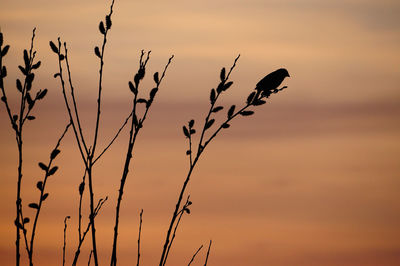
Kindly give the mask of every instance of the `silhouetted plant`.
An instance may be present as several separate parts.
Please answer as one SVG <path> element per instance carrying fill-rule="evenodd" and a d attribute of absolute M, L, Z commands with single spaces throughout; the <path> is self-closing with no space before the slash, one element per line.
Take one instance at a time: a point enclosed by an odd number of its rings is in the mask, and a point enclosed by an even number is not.
<path fill-rule="evenodd" d="M 212 240 L 210 240 L 207 252 L 205 261 L 204 266 L 206 266 L 207 265 L 209 256 L 212 243 Z"/>
<path fill-rule="evenodd" d="M 183 197 L 195 166 L 203 152 L 208 145 L 217 135 L 222 129 L 226 129 L 230 127 L 229 122 L 239 115 L 244 116 L 249 116 L 255 113 L 247 108 L 254 107 L 262 105 L 266 103 L 265 99 L 269 98 L 271 94 L 275 94 L 287 87 L 278 88 L 286 75 L 289 76 L 288 73 L 281 70 L 277 74 L 274 72 L 268 75 L 258 83 L 255 91 L 251 92 L 246 99 L 245 105 L 236 112 L 236 106 L 232 105 L 227 112 L 227 118 L 216 127 L 215 118 L 212 118 L 214 114 L 224 109 L 223 105 L 217 105 L 218 98 L 233 85 L 233 81 L 228 81 L 232 71 L 235 67 L 240 55 L 238 55 L 235 60 L 228 73 L 226 73 L 226 69 L 222 68 L 220 75 L 220 81 L 216 89 L 211 89 L 210 94 L 210 107 L 207 114 L 202 128 L 197 146 L 197 150 L 194 154 L 192 143 L 192 137 L 196 132 L 194 119 L 190 120 L 187 126 L 183 125 L 183 134 L 188 140 L 188 149 L 185 154 L 189 157 L 189 169 L 178 198 L 167 232 L 159 265 L 161 266 L 165 265 L 178 227 L 183 214 L 185 213 L 190 214 L 189 205 L 192 204 L 189 200 L 189 195 L 185 204 L 181 206 Z M 208 133 L 213 126 L 217 128 L 213 133 L 209 133 L 207 138 L 205 133 Z M 208 250 L 207 259 L 209 254 Z"/>
<path fill-rule="evenodd" d="M 77 249 L 76 249 L 72 265 L 76 265 L 80 254 L 80 250 L 83 243 L 86 237 L 86 236 L 90 229 L 91 223 L 89 218 L 89 221 L 87 225 L 85 230 L 83 232 L 79 231 L 80 234 L 79 237 Z M 108 197 L 103 198 L 105 199 L 102 198 L 99 200 L 94 210 L 94 215 L 93 219 L 95 219 L 101 209 L 103 205 L 108 199 Z M 93 250 L 92 249 L 90 255 L 91 256 L 93 252 Z M 81 222 L 81 221 L 82 220 L 78 221 Z M 90 263 L 90 258 L 89 261 Z"/>
<path fill-rule="evenodd" d="M 188 266 L 192 265 L 191 264 L 194 260 L 197 255 L 202 248 L 203 246 L 202 244 L 196 251 L 192 257 L 188 264 Z"/>
<path fill-rule="evenodd" d="M 160 77 L 158 72 L 154 73 L 153 78 L 156 86 L 150 91 L 149 99 L 138 98 L 140 81 L 144 78 L 146 71 L 146 67 L 150 54 L 150 50 L 147 54 L 146 58 L 144 60 L 144 51 L 142 51 L 139 62 L 139 68 L 134 77 L 134 82 L 129 81 L 128 85 L 134 96 L 132 106 L 132 110 L 128 118 L 131 117 L 131 123 L 128 143 L 128 147 L 122 176 L 119 191 L 116 208 L 113 243 L 111 261 L 110 265 L 116 265 L 117 261 L 117 244 L 119 221 L 120 207 L 124 190 L 125 183 L 128 175 L 130 163 L 133 155 L 132 154 L 135 143 L 140 130 L 141 129 L 156 95 L 158 91 L 167 69 L 171 62 L 173 56 L 170 57 Z M 142 103 L 146 107 L 142 115 L 139 115 L 137 105 Z M 140 255 L 138 249 L 138 265 Z M 116 138 L 120 131 L 118 130 Z M 125 126 L 125 122 L 121 128 Z"/>
<path fill-rule="evenodd" d="M 103 42 L 100 49 L 97 45 L 94 50 L 96 56 L 100 59 L 99 82 L 98 91 L 96 124 L 93 143 L 88 149 L 86 138 L 83 133 L 75 97 L 68 57 L 68 50 L 65 41 L 62 49 L 60 37 L 58 40 L 58 46 L 50 41 L 50 46 L 53 52 L 58 55 L 59 72 L 53 76 L 60 79 L 64 100 L 74 132 L 76 141 L 85 167 L 85 172 L 81 183 L 79 186 L 79 219 L 78 223 L 79 241 L 73 264 L 75 265 L 80 253 L 80 248 L 85 238 L 87 231 L 82 232 L 81 228 L 82 218 L 81 210 L 86 176 L 88 177 L 89 184 L 90 208 L 89 223 L 92 234 L 92 246 L 94 263 L 98 266 L 98 259 L 96 243 L 95 217 L 92 169 L 94 165 L 100 158 L 110 147 L 114 142 L 128 122 L 131 118 L 131 123 L 127 152 L 119 192 L 116 209 L 111 265 L 116 265 L 117 255 L 117 244 L 120 207 L 125 184 L 128 173 L 134 145 L 138 134 L 141 129 L 160 86 L 173 56 L 168 61 L 161 75 L 157 72 L 153 75 L 155 86 L 151 91 L 148 99 L 142 98 L 138 98 L 140 81 L 144 78 L 146 71 L 146 66 L 150 56 L 150 51 L 145 58 L 145 53 L 142 51 L 139 62 L 139 68 L 132 81 L 128 83 L 130 89 L 134 96 L 133 101 L 132 110 L 127 118 L 110 142 L 96 157 L 95 152 L 98 136 L 98 132 L 100 120 L 101 108 L 102 83 L 105 45 L 107 41 L 107 34 L 112 25 L 111 17 L 113 10 L 114 1 L 112 1 L 109 14 L 106 16 L 105 23 L 102 20 L 99 25 L 99 30 L 103 36 Z M 68 100 L 64 78 L 62 61 L 65 61 L 73 108 Z M 139 116 L 137 104 L 144 104 L 145 108 L 143 113 Z"/>
<path fill-rule="evenodd" d="M 62 265 L 64 266 L 65 264 L 65 255 L 66 251 L 65 253 L 66 247 L 66 239 L 67 233 L 66 235 L 67 229 L 67 220 L 70 219 L 70 216 L 66 216 L 64 219 L 64 226 L 63 243 L 63 257 L 62 261 L 63 261 Z"/>
<path fill-rule="evenodd" d="M 18 67 L 24 76 L 23 84 L 20 79 L 16 79 L 16 88 L 21 95 L 19 105 L 19 112 L 14 115 L 9 105 L 4 84 L 4 79 L 7 75 L 6 66 L 3 66 L 3 59 L 9 49 L 9 45 L 3 46 L 3 35 L 0 31 L 0 86 L 2 94 L 1 100 L 3 101 L 12 127 L 15 132 L 18 150 L 18 165 L 17 188 L 16 213 L 16 218 L 14 222 L 16 227 L 16 265 L 20 265 L 20 239 L 22 231 L 30 265 L 33 265 L 34 242 L 38 219 L 43 202 L 47 199 L 49 193 L 45 193 L 45 188 L 48 177 L 54 175 L 58 168 L 57 166 L 52 167 L 52 162 L 60 152 L 58 148 L 70 125 L 68 124 L 59 140 L 51 153 L 49 163 L 46 165 L 40 161 L 39 166 L 44 172 L 44 177 L 42 181 L 38 181 L 36 186 L 40 192 L 39 203 L 31 203 L 27 206 L 36 210 L 36 212 L 30 238 L 27 235 L 27 230 L 26 226 L 30 221 L 29 217 L 25 217 L 23 214 L 21 191 L 23 171 L 23 129 L 25 122 L 34 120 L 36 118 L 31 113 L 37 101 L 41 100 L 47 95 L 47 89 L 39 90 L 33 99 L 31 95 L 33 82 L 35 77 L 34 71 L 40 67 L 41 61 L 34 63 L 36 52 L 34 49 L 35 29 L 33 29 L 30 48 L 29 51 L 25 49 L 23 55 L 24 66 L 20 65 Z"/>
<path fill-rule="evenodd" d="M 45 188 L 49 177 L 55 174 L 58 169 L 58 166 L 52 166 L 53 161 L 57 156 L 60 152 L 59 147 L 61 142 L 68 130 L 71 124 L 69 123 L 66 127 L 64 131 L 58 141 L 55 147 L 52 151 L 50 155 L 49 163 L 47 165 L 43 162 L 39 162 L 39 166 L 44 172 L 44 176 L 43 180 L 37 182 L 36 188 L 40 191 L 39 202 L 37 203 L 30 203 L 28 206 L 31 208 L 36 209 L 36 212 L 31 234 L 30 243 L 28 250 L 30 264 L 33 265 L 33 258 L 34 242 L 37 225 L 38 220 L 41 209 L 43 203 L 48 197 L 50 193 L 45 192 Z M 27 241 L 26 230 L 24 230 L 24 235 L 25 241 Z M 22 215 L 22 209 L 21 212 Z"/>
<path fill-rule="evenodd" d="M 114 0 L 113 0 L 110 7 L 110 12 L 106 15 L 105 24 L 102 20 L 99 24 L 99 30 L 103 38 L 101 49 L 97 46 L 94 49 L 94 54 L 98 57 L 100 62 L 98 88 L 97 107 L 96 122 L 92 144 L 89 148 L 86 143 L 86 139 L 83 133 L 75 97 L 68 57 L 68 50 L 65 41 L 63 44 L 63 53 L 60 38 L 58 38 L 58 47 L 51 40 L 50 43 L 51 50 L 58 55 L 59 72 L 54 75 L 55 78 L 59 77 L 61 83 L 64 100 L 74 132 L 76 141 L 78 146 L 88 179 L 90 204 L 89 224 L 91 229 L 92 237 L 92 242 L 93 258 L 96 266 L 98 264 L 98 260 L 96 239 L 95 216 L 95 212 L 93 184 L 93 167 L 98 158 L 94 158 L 97 145 L 99 128 L 101 111 L 101 102 L 104 59 L 105 47 L 107 40 L 108 31 L 111 29 L 112 23 L 111 17 L 113 12 Z M 65 58 L 67 73 L 71 96 L 73 103 L 73 111 L 71 108 L 67 98 L 66 88 L 63 76 L 63 71 L 62 62 Z M 85 184 L 85 180 L 83 177 L 83 182 L 79 187 L 79 193 L 81 198 L 83 193 Z M 81 232 L 79 229 L 79 238 L 78 251 L 83 241 Z M 80 206 L 78 210 L 82 210 Z M 81 221 L 79 221 L 79 225 L 81 225 Z"/>
<path fill-rule="evenodd" d="M 140 264 L 140 249 L 141 237 L 142 223 L 143 209 L 141 209 L 140 215 L 139 230 L 138 235 L 138 239 L 137 243 L 138 241 L 137 256 L 137 266 L 141 265 Z"/>
<path fill-rule="evenodd" d="M 2 60 L 9 50 L 9 45 L 3 46 L 3 35 L 0 31 L 0 86 L 2 93 L 1 99 L 4 103 L 12 127 L 16 135 L 19 156 L 18 163 L 17 195 L 16 208 L 16 264 L 20 265 L 20 239 L 22 231 L 30 265 L 33 265 L 34 242 L 38 220 L 43 203 L 50 193 L 44 191 L 49 177 L 55 174 L 59 167 L 53 165 L 53 161 L 60 152 L 59 147 L 62 140 L 71 125 L 84 167 L 83 176 L 78 188 L 79 197 L 78 216 L 78 241 L 73 260 L 72 265 L 76 265 L 85 239 L 90 230 L 92 242 L 88 260 L 88 266 L 93 259 L 95 266 L 99 265 L 96 237 L 95 219 L 109 197 L 101 198 L 95 203 L 93 183 L 94 183 L 93 169 L 96 163 L 113 144 L 128 123 L 130 126 L 127 150 L 117 198 L 111 259 L 110 265 L 117 266 L 117 249 L 121 203 L 137 137 L 145 121 L 169 66 L 174 56 L 170 57 L 163 70 L 161 75 L 157 72 L 153 74 L 154 86 L 149 92 L 149 97 L 138 96 L 142 93 L 140 85 L 146 74 L 146 67 L 150 57 L 150 51 L 146 53 L 142 50 L 140 56 L 138 69 L 132 81 L 127 82 L 132 95 L 132 107 L 128 115 L 114 136 L 101 151 L 96 153 L 98 140 L 102 98 L 104 57 L 108 32 L 111 28 L 114 0 L 112 0 L 109 11 L 104 20 L 99 23 L 99 31 L 103 39 L 101 45 L 94 48 L 94 54 L 99 60 L 99 75 L 97 93 L 97 101 L 96 120 L 93 137 L 90 143 L 84 135 L 76 99 L 69 60 L 67 44 L 59 38 L 57 43 L 49 42 L 51 50 L 57 55 L 58 65 L 58 70 L 54 77 L 59 79 L 63 97 L 69 118 L 69 122 L 50 155 L 50 159 L 47 164 L 40 162 L 39 166 L 44 172 L 44 178 L 36 183 L 36 187 L 40 192 L 39 201 L 31 203 L 27 206 L 36 210 L 30 238 L 26 226 L 31 220 L 23 215 L 21 194 L 22 172 L 22 131 L 25 121 L 36 119 L 30 114 L 37 100 L 44 99 L 48 89 L 39 90 L 33 99 L 31 95 L 31 90 L 34 77 L 33 70 L 40 68 L 40 61 L 33 63 L 36 53 L 33 49 L 33 43 L 35 35 L 35 28 L 33 32 L 30 51 L 24 50 L 23 57 L 25 66 L 18 66 L 25 78 L 23 83 L 17 78 L 16 85 L 21 97 L 19 113 L 14 114 L 11 110 L 7 99 L 3 79 L 8 75 Z M 190 207 L 192 203 L 186 190 L 192 174 L 197 163 L 205 149 L 216 136 L 223 130 L 229 128 L 232 120 L 240 116 L 251 116 L 254 112 L 253 108 L 265 104 L 270 96 L 281 91 L 287 87 L 279 88 L 280 84 L 289 74 L 286 69 L 279 69 L 269 74 L 257 83 L 256 88 L 246 97 L 243 106 L 238 108 L 234 104 L 226 108 L 217 101 L 234 83 L 228 79 L 235 67 L 240 56 L 238 54 L 228 72 L 223 67 L 220 72 L 218 86 L 210 90 L 210 106 L 205 116 L 204 122 L 200 128 L 197 141 L 194 137 L 196 136 L 195 120 L 191 119 L 182 129 L 184 135 L 188 140 L 188 148 L 186 152 L 189 163 L 189 168 L 177 200 L 166 234 L 159 265 L 165 266 L 184 214 L 190 214 Z M 83 227 L 82 206 L 86 183 L 86 178 L 88 182 L 90 205 L 87 226 Z M 143 208 L 140 213 L 137 254 L 137 266 L 140 264 Z M 71 216 L 66 216 L 64 220 L 64 234 L 62 264 L 65 265 L 67 239 L 67 221 Z M 215 114 L 226 109 L 226 118 L 221 121 L 216 121 Z M 212 241 L 210 240 L 205 258 L 204 266 L 208 263 Z M 192 263 L 204 245 L 200 245 L 187 265 Z"/>

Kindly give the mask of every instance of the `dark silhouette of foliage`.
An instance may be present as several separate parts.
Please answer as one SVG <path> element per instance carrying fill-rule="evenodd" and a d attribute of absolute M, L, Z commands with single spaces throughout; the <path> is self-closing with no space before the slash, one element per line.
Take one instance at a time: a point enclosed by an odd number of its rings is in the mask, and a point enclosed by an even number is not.
<path fill-rule="evenodd" d="M 126 121 L 132 116 L 131 123 L 128 144 L 128 148 L 125 160 L 125 162 L 119 190 L 116 208 L 113 243 L 112 253 L 110 265 L 117 265 L 117 243 L 119 223 L 119 216 L 121 203 L 125 185 L 129 170 L 130 163 L 133 156 L 133 148 L 140 130 L 141 129 L 156 95 L 159 89 L 160 84 L 165 76 L 166 71 L 172 60 L 173 56 L 169 59 L 160 78 L 158 76 L 158 71 L 153 75 L 156 85 L 150 92 L 149 99 L 137 98 L 140 91 L 139 87 L 141 80 L 145 77 L 147 63 L 150 57 L 150 50 L 147 54 L 146 58 L 143 58 L 145 54 L 143 50 L 141 53 L 138 70 L 134 77 L 134 85 L 130 80 L 128 84 L 134 96 L 132 110 Z M 141 103 L 145 104 L 145 110 L 143 114 L 139 116 L 137 105 Z M 115 139 L 121 130 L 119 130 L 116 135 Z M 125 122 L 121 128 L 125 126 Z"/>
<path fill-rule="evenodd" d="M 38 166 L 43 171 L 44 177 L 36 183 L 36 188 L 40 193 L 38 201 L 26 205 L 35 210 L 35 214 L 30 236 L 27 227 L 31 219 L 23 215 L 22 199 L 21 195 L 23 151 L 23 127 L 25 123 L 36 119 L 31 113 L 37 101 L 42 100 L 47 94 L 47 89 L 39 90 L 33 97 L 32 88 L 35 76 L 33 72 L 41 66 L 41 61 L 34 61 L 36 53 L 33 48 L 35 29 L 32 36 L 30 50 L 23 50 L 23 65 L 17 66 L 25 79 L 16 79 L 17 92 L 21 95 L 19 105 L 19 112 L 13 112 L 10 107 L 3 81 L 7 74 L 7 68 L 3 64 L 3 59 L 9 50 L 10 45 L 3 45 L 4 39 L 0 31 L 0 87 L 2 94 L 1 99 L 5 106 L 12 128 L 15 132 L 18 150 L 18 164 L 16 208 L 16 218 L 14 222 L 16 227 L 16 265 L 20 265 L 20 239 L 22 234 L 30 265 L 33 265 L 34 243 L 39 216 L 44 202 L 50 196 L 46 189 L 48 178 L 56 174 L 59 166 L 54 166 L 53 162 L 59 155 L 61 142 L 70 127 L 72 128 L 77 145 L 84 168 L 82 180 L 78 186 L 79 201 L 78 212 L 78 241 L 73 260 L 72 265 L 76 265 L 80 255 L 82 246 L 90 230 L 91 233 L 91 249 L 88 261 L 89 266 L 92 259 L 96 266 L 100 264 L 97 245 L 95 220 L 108 197 L 101 198 L 96 200 L 94 196 L 94 180 L 93 170 L 95 165 L 107 150 L 109 150 L 124 128 L 129 125 L 129 131 L 127 149 L 124 159 L 124 165 L 119 187 L 117 201 L 115 209 L 115 217 L 110 265 L 117 266 L 117 258 L 120 211 L 125 186 L 134 153 L 134 145 L 152 106 L 174 56 L 170 57 L 162 72 L 155 72 L 152 76 L 154 83 L 151 90 L 145 90 L 140 86 L 146 75 L 146 67 L 149 60 L 151 51 L 140 53 L 139 66 L 132 80 L 128 81 L 128 87 L 132 94 L 132 108 L 122 124 L 114 136 L 100 152 L 97 146 L 101 119 L 104 59 L 108 33 L 112 26 L 112 19 L 114 0 L 112 0 L 109 11 L 104 20 L 99 22 L 98 30 L 102 38 L 102 44 L 94 47 L 94 54 L 99 61 L 99 73 L 97 91 L 96 123 L 91 141 L 84 135 L 75 93 L 68 54 L 67 44 L 59 38 L 56 43 L 49 41 L 50 49 L 57 56 L 58 70 L 53 77 L 59 80 L 69 122 L 51 153 L 48 163 L 39 162 Z M 203 121 L 196 123 L 195 119 L 190 119 L 187 124 L 182 126 L 183 135 L 188 141 L 188 147 L 186 151 L 189 163 L 189 168 L 178 196 L 166 234 L 159 265 L 165 266 L 170 253 L 180 224 L 184 215 L 191 213 L 192 202 L 186 190 L 196 165 L 206 148 L 222 130 L 230 128 L 232 120 L 238 117 L 248 117 L 254 114 L 256 108 L 266 103 L 270 96 L 284 90 L 286 86 L 279 88 L 284 79 L 290 75 L 284 67 L 267 75 L 257 83 L 255 89 L 246 96 L 241 106 L 237 105 L 225 106 L 219 102 L 222 95 L 228 93 L 233 84 L 230 78 L 240 56 L 238 54 L 229 70 L 223 67 L 219 73 L 219 80 L 217 86 L 211 89 L 209 95 L 210 106 Z M 88 181 L 89 209 L 88 219 L 85 228 L 83 224 L 82 206 L 86 185 Z M 140 264 L 143 208 L 140 213 L 138 233 L 137 266 Z M 62 264 L 65 265 L 66 257 L 65 253 L 67 242 L 67 221 L 71 216 L 66 216 L 64 220 L 64 234 Z M 208 263 L 212 242 L 210 239 L 204 265 Z M 192 263 L 204 245 L 200 245 L 187 265 Z M 215 115 L 221 112 L 227 112 L 222 120 Z"/>
<path fill-rule="evenodd" d="M 185 154 L 189 156 L 189 169 L 187 175 L 180 192 L 178 198 L 167 232 L 159 265 L 161 266 L 165 265 L 179 224 L 184 213 L 191 214 L 186 202 L 182 207 L 182 200 L 194 169 L 200 157 L 207 146 L 217 135 L 222 129 L 226 129 L 230 127 L 229 122 L 239 115 L 244 116 L 249 116 L 255 113 L 247 108 L 251 107 L 255 107 L 266 103 L 265 99 L 269 98 L 272 93 L 277 93 L 285 88 L 279 89 L 275 88 L 267 93 L 264 93 L 263 89 L 270 89 L 272 85 L 278 87 L 284 78 L 280 79 L 281 70 L 276 71 L 266 76 L 261 83 L 262 87 L 257 86 L 255 90 L 246 99 L 244 106 L 235 112 L 236 106 L 232 105 L 228 110 L 226 120 L 215 127 L 216 122 L 215 118 L 212 118 L 213 114 L 225 108 L 220 105 L 216 106 L 219 97 L 231 87 L 234 82 L 228 81 L 233 69 L 235 68 L 240 55 L 236 57 L 236 59 L 227 74 L 226 69 L 222 67 L 220 74 L 220 81 L 216 89 L 211 89 L 210 94 L 210 107 L 207 114 L 202 128 L 197 146 L 197 151 L 193 151 L 193 137 L 196 133 L 195 124 L 195 120 L 191 119 L 188 123 L 187 127 L 183 125 L 183 134 L 188 139 L 189 147 Z M 214 133 L 209 132 L 214 125 Z M 278 74 L 273 73 L 278 73 L 279 78 L 274 78 Z M 279 84 L 276 80 L 280 80 Z"/>
<path fill-rule="evenodd" d="M 38 182 L 36 187 L 40 192 L 39 203 L 29 203 L 28 207 L 36 210 L 36 213 L 31 234 L 30 241 L 28 241 L 27 230 L 26 225 L 30 222 L 30 218 L 24 216 L 23 213 L 21 191 L 23 172 L 23 129 L 26 122 L 34 120 L 36 117 L 31 114 L 36 102 L 42 100 L 47 94 L 47 89 L 37 91 L 34 98 L 32 88 L 35 76 L 34 71 L 38 69 L 41 65 L 41 61 L 35 62 L 36 51 L 34 50 L 35 28 L 32 33 L 31 43 L 29 51 L 25 49 L 23 52 L 23 65 L 19 65 L 18 67 L 24 77 L 23 82 L 19 79 L 16 80 L 16 87 L 19 94 L 20 92 L 19 112 L 13 114 L 9 104 L 4 83 L 4 79 L 7 75 L 7 70 L 3 63 L 3 59 L 6 55 L 10 47 L 8 44 L 3 47 L 4 38 L 2 32 L 0 32 L 0 87 L 2 94 L 1 99 L 5 106 L 12 128 L 15 132 L 18 151 L 18 164 L 17 187 L 16 212 L 16 218 L 14 222 L 16 229 L 16 265 L 20 265 L 20 240 L 22 231 L 30 265 L 33 265 L 33 260 L 34 242 L 37 223 L 42 205 L 49 195 L 49 193 L 45 193 L 45 187 L 48 177 L 54 175 L 58 169 L 57 165 L 52 168 L 51 164 L 60 151 L 58 148 L 63 138 L 69 127 L 68 125 L 57 143 L 50 156 L 50 162 L 46 165 L 40 161 L 39 166 L 44 172 L 44 179 Z"/>

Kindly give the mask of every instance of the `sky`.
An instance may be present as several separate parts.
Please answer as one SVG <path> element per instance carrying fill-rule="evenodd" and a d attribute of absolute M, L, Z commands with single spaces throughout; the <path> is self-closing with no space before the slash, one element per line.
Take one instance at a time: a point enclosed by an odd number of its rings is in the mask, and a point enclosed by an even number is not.
<path fill-rule="evenodd" d="M 184 216 L 168 261 L 169 265 L 186 265 L 199 246 L 204 245 L 193 265 L 203 265 L 209 240 L 213 240 L 208 265 L 353 265 L 398 265 L 400 261 L 400 200 L 399 196 L 400 178 L 400 50 L 400 5 L 399 1 L 341 0 L 303 0 L 135 1 L 116 0 L 105 56 L 103 103 L 99 140 L 100 147 L 104 147 L 122 124 L 131 107 L 132 95 L 127 84 L 137 70 L 140 50 L 152 50 L 144 85 L 144 96 L 152 87 L 152 73 L 163 69 L 170 56 L 174 58 L 137 142 L 122 204 L 118 259 L 121 265 L 131 264 L 136 258 L 137 241 L 140 209 L 144 208 L 141 253 L 142 266 L 158 263 L 170 217 L 188 169 L 187 142 L 182 133 L 182 125 L 193 118 L 198 130 L 209 107 L 209 90 L 218 85 L 220 68 L 230 67 L 237 55 L 241 56 L 230 78 L 235 83 L 220 100 L 225 109 L 234 104 L 240 106 L 261 78 L 280 67 L 287 68 L 291 76 L 283 82 L 289 88 L 270 98 L 268 103 L 255 109 L 255 115 L 237 119 L 210 144 L 195 169 L 187 190 L 193 203 L 190 215 Z M 7 67 L 6 90 L 14 111 L 18 102 L 15 79 L 21 77 L 17 67 L 22 63 L 22 50 L 29 47 L 32 30 L 36 26 L 35 48 L 42 65 L 37 72 L 33 90 L 48 88 L 48 96 L 33 110 L 37 119 L 27 124 L 24 135 L 24 172 L 22 193 L 25 214 L 30 217 L 34 214 L 25 206 L 39 197 L 35 184 L 42 177 L 37 162 L 46 160 L 68 121 L 59 83 L 53 76 L 57 71 L 57 61 L 49 46 L 49 40 L 56 41 L 58 37 L 67 42 L 73 80 L 86 136 L 91 140 L 94 128 L 99 62 L 92 49 L 102 42 L 97 26 L 109 9 L 110 1 L 48 1 L 17 1 L 1 0 L 0 26 L 5 42 L 12 46 L 3 62 Z M 70 131 L 61 145 L 61 153 L 55 163 L 61 168 L 48 182 L 49 198 L 45 203 L 39 220 L 35 261 L 39 266 L 61 264 L 64 217 L 70 215 L 67 232 L 67 264 L 71 264 L 77 241 L 78 187 L 84 169 L 73 136 Z M 4 265 L 14 265 L 15 245 L 14 210 L 15 206 L 18 152 L 14 136 L 3 103 L 0 107 L 0 259 Z M 94 180 L 95 198 L 109 197 L 97 219 L 98 242 L 101 265 L 109 263 L 116 200 L 129 133 L 125 130 L 96 167 Z M 81 254 L 80 265 L 87 265 L 90 247 L 89 238 Z M 89 202 L 85 197 L 84 209 L 87 220 Z M 22 249 L 24 263 L 27 256 Z"/>

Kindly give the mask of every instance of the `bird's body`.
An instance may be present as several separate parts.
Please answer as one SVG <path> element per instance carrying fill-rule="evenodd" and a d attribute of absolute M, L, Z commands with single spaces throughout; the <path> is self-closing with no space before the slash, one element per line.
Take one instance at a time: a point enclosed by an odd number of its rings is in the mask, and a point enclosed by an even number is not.
<path fill-rule="evenodd" d="M 262 79 L 258 82 L 255 89 L 257 90 L 257 97 L 262 91 L 264 95 L 269 95 L 272 91 L 276 90 L 286 77 L 290 77 L 290 76 L 287 70 L 283 68 L 281 68 L 267 75 Z"/>

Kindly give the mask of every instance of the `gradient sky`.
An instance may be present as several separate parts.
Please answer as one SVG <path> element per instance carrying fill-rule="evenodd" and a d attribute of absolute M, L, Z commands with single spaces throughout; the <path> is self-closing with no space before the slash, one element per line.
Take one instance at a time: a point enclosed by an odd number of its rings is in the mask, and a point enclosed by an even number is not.
<path fill-rule="evenodd" d="M 127 84 L 137 69 L 140 49 L 153 50 L 148 73 L 162 70 L 170 55 L 175 57 L 138 141 L 122 204 L 119 261 L 124 266 L 135 261 L 139 212 L 143 207 L 142 265 L 154 265 L 158 260 L 171 214 L 187 170 L 186 143 L 180 126 L 193 117 L 200 124 L 209 105 L 209 90 L 217 85 L 220 67 L 229 67 L 240 52 L 241 57 L 231 77 L 234 84 L 220 103 L 239 105 L 264 75 L 280 67 L 286 67 L 292 76 L 284 82 L 290 88 L 271 98 L 269 103 L 257 109 L 254 116 L 236 121 L 209 146 L 193 174 L 189 189 L 193 205 L 189 216 L 184 217 L 168 265 L 186 265 L 198 247 L 213 239 L 209 265 L 350 265 L 399 265 L 400 261 L 400 66 L 400 1 L 342 0 L 272 0 L 136 1 L 116 0 L 114 16 L 105 57 L 104 100 L 99 146 L 104 147 L 129 112 L 131 95 Z M 10 101 L 16 102 L 15 78 L 20 76 L 17 66 L 22 63 L 22 49 L 28 48 L 32 28 L 37 27 L 36 46 L 42 65 L 36 76 L 34 89 L 49 88 L 49 96 L 35 108 L 37 119 L 25 126 L 25 170 L 22 193 L 24 204 L 37 200 L 38 195 L 35 185 L 41 173 L 36 163 L 46 160 L 67 120 L 59 84 L 52 76 L 57 70 L 57 62 L 47 43 L 59 36 L 67 42 L 78 101 L 88 137 L 92 136 L 99 63 L 92 49 L 102 41 L 97 26 L 108 10 L 109 1 L 48 1 L 19 1 L 1 0 L 0 24 L 5 40 L 12 47 L 4 61 L 8 70 L 6 87 Z M 71 215 L 68 231 L 67 264 L 71 262 L 77 239 L 78 188 L 83 171 L 74 140 L 70 133 L 63 142 L 57 163 L 61 170 L 47 183 L 50 195 L 43 208 L 39 222 L 35 262 L 39 265 L 55 265 L 61 262 L 63 223 L 65 215 Z M 5 108 L 0 106 L 0 261 L 5 265 L 14 265 L 14 215 L 17 167 L 17 152 L 15 138 L 7 120 Z M 127 139 L 125 131 L 95 170 L 95 197 L 110 196 L 97 221 L 100 255 L 106 265 L 110 256 L 115 205 Z M 90 246 L 87 241 L 79 263 L 86 265 Z M 203 249 L 194 265 L 202 265 L 207 250 Z M 150 89 L 151 79 L 148 74 L 145 84 Z M 32 216 L 27 207 L 25 213 Z"/>

